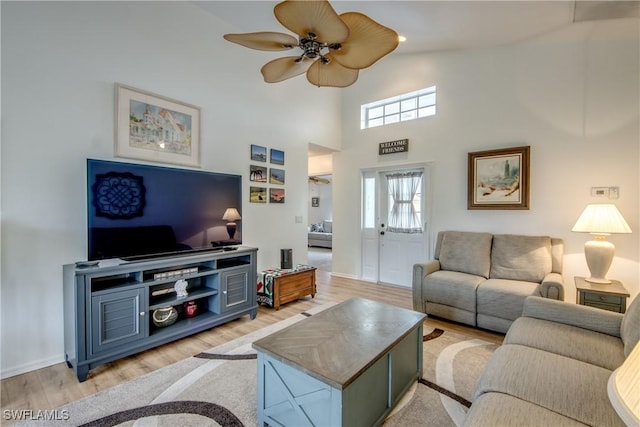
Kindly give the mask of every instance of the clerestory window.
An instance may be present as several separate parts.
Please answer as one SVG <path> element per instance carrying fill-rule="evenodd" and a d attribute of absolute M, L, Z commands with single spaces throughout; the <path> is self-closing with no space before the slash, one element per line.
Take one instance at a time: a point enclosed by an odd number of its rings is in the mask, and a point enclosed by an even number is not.
<path fill-rule="evenodd" d="M 361 106 L 361 129 L 365 129 L 425 117 L 436 115 L 436 86 L 431 87 L 370 103 Z"/>

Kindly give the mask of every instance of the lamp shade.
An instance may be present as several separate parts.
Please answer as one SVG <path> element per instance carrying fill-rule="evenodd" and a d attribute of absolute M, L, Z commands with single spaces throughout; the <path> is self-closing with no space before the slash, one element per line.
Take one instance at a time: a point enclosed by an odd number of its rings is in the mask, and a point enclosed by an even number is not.
<path fill-rule="evenodd" d="M 611 204 L 589 204 L 584 210 L 573 227 L 572 231 L 577 232 L 583 232 L 595 234 L 631 233 L 631 229 L 615 205 Z"/>
<path fill-rule="evenodd" d="M 229 221 L 233 221 L 240 220 L 241 218 L 240 214 L 236 208 L 227 208 L 222 218 L 224 220 Z"/>

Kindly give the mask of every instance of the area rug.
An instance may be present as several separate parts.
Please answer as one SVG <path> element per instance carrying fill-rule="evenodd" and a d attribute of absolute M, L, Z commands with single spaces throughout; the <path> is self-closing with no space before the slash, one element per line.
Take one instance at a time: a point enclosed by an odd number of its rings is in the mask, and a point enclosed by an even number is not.
<path fill-rule="evenodd" d="M 131 381 L 61 407 L 55 413 L 66 413 L 65 420 L 50 420 L 46 425 L 103 426 L 257 426 L 256 355 L 251 346 L 252 342 L 327 308 L 320 306 L 187 359 L 168 366 Z M 423 378 L 413 386 L 383 424 L 385 427 L 406 426 L 459 426 L 470 404 L 474 385 L 496 345 L 442 330 L 425 330 Z M 30 424 L 42 426 L 39 421 Z"/>

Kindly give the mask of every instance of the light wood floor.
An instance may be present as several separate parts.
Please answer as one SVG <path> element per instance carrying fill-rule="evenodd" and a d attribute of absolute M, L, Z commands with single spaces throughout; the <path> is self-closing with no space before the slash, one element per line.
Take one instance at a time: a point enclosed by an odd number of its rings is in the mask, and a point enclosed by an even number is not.
<path fill-rule="evenodd" d="M 43 410 L 52 409 L 133 379 L 137 377 L 204 351 L 327 302 L 339 302 L 354 296 L 363 297 L 410 309 L 412 308 L 411 290 L 407 289 L 380 285 L 332 276 L 326 271 L 317 271 L 317 293 L 314 299 L 309 297 L 284 305 L 277 311 L 273 309 L 261 306 L 255 320 L 251 321 L 247 315 L 242 318 L 197 334 L 93 369 L 85 382 L 79 383 L 72 370 L 62 363 L 5 379 L 1 381 L 1 410 Z M 426 322 L 425 331 L 435 327 L 500 344 L 503 339 L 503 335 L 473 328 L 441 320 L 429 318 Z"/>

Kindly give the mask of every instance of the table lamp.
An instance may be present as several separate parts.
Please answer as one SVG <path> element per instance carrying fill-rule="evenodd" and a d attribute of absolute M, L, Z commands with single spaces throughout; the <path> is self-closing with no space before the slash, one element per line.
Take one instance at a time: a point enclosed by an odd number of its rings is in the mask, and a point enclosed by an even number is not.
<path fill-rule="evenodd" d="M 234 222 L 241 219 L 241 216 L 236 208 L 227 208 L 222 218 L 224 220 L 229 221 L 226 225 L 227 230 L 230 240 L 233 240 L 236 230 L 237 226 L 238 225 Z"/>
<path fill-rule="evenodd" d="M 610 242 L 606 240 L 606 236 L 613 233 L 631 233 L 631 229 L 614 204 L 589 204 L 584 210 L 571 231 L 591 233 L 594 236 L 594 240 L 586 242 L 584 247 L 586 260 L 591 276 L 585 280 L 593 283 L 608 284 L 612 282 L 605 278 L 614 256 L 615 246 Z"/>

